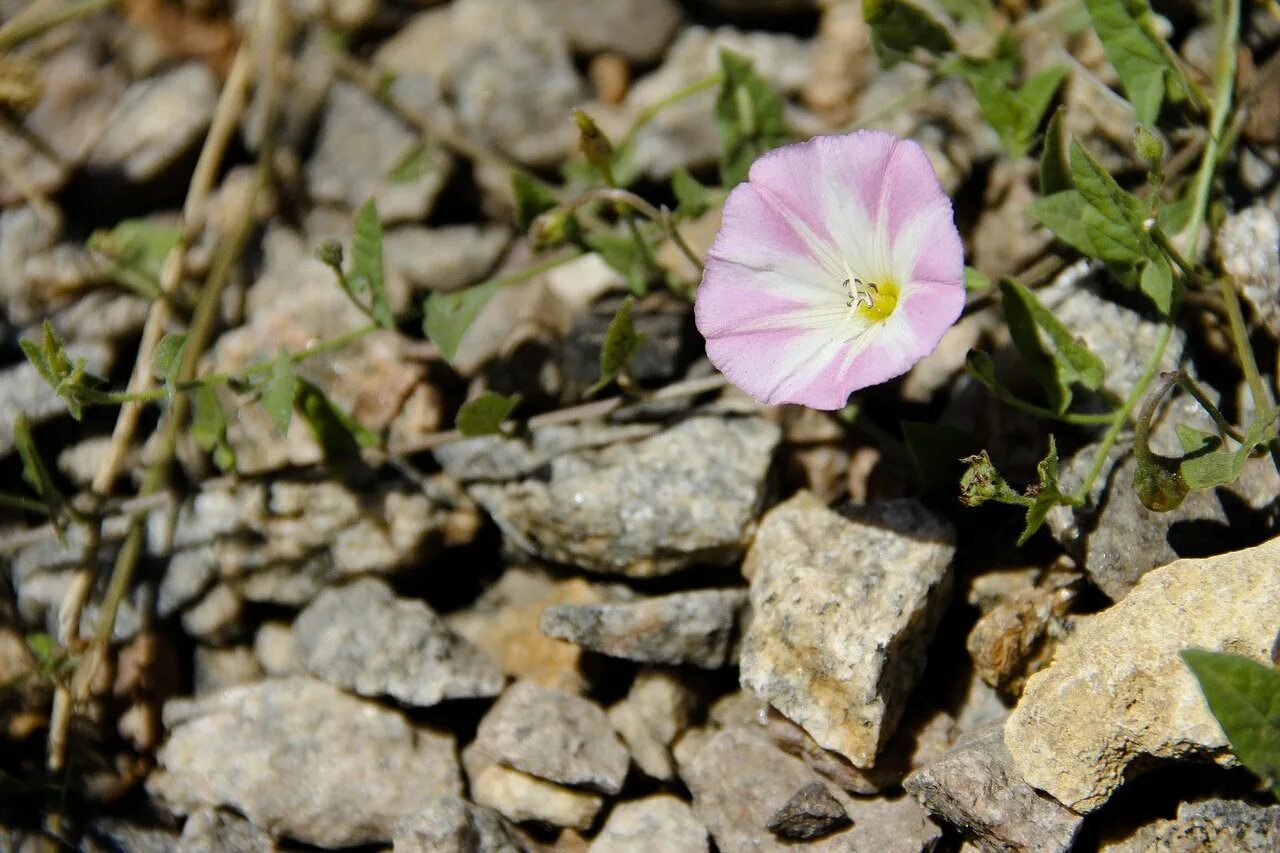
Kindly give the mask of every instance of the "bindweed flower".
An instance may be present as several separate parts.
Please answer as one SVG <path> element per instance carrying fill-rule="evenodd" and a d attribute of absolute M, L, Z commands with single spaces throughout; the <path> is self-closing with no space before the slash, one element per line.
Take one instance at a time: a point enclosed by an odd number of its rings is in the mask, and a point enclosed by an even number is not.
<path fill-rule="evenodd" d="M 753 162 L 747 181 L 734 188 L 726 200 L 721 228 L 708 254 L 695 308 L 697 327 L 706 339 L 709 360 L 733 383 L 762 403 L 797 403 L 827 411 L 844 406 L 851 392 L 899 376 L 934 349 L 947 329 L 956 321 L 964 305 L 963 250 L 950 200 L 942 191 L 929 159 L 919 145 L 884 132 L 858 131 L 847 135 L 820 137 L 772 151 Z"/>

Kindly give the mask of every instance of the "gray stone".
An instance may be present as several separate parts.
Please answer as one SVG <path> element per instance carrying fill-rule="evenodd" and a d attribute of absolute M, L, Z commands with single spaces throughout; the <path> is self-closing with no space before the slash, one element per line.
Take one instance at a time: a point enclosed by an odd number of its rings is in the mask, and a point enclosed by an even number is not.
<path fill-rule="evenodd" d="M 63 49 L 40 56 L 33 68 L 40 95 L 21 119 L 21 132 L 12 132 L 10 124 L 0 128 L 0 147 L 9 163 L 24 179 L 31 189 L 48 196 L 56 195 L 108 128 L 112 111 L 125 89 L 126 81 L 117 62 L 91 38 L 72 41 Z M 7 207 L 23 200 L 23 194 L 13 181 L 0 181 L 0 204 Z M 19 274 L 20 268 L 8 267 L 8 273 Z M 13 314 L 14 321 L 28 321 Z M 1 16 L 10 21 L 12 16 L 5 14 Z"/>
<path fill-rule="evenodd" d="M 750 59 L 757 72 L 782 96 L 797 94 L 805 84 L 811 72 L 811 49 L 807 43 L 793 36 L 763 32 L 743 32 L 726 26 L 712 30 L 699 26 L 692 26 L 683 30 L 671 46 L 662 65 L 656 70 L 637 81 L 629 91 L 623 105 L 624 118 L 618 125 L 626 128 L 632 118 L 659 101 L 696 82 L 719 72 L 719 52 L 726 48 Z M 639 130 L 633 141 L 633 164 L 638 172 L 660 180 L 679 167 L 694 168 L 709 165 L 719 160 L 721 145 L 714 123 L 707 120 L 714 110 L 715 90 L 710 89 L 666 107 Z"/>
<path fill-rule="evenodd" d="M 305 669 L 298 658 L 291 625 L 281 621 L 267 621 L 260 625 L 255 635 L 253 646 L 255 655 L 261 667 L 267 675 L 274 677 L 305 674 Z"/>
<path fill-rule="evenodd" d="M 138 825 L 124 819 L 105 818 L 94 821 L 85 833 L 80 849 L 87 853 L 114 853 L 119 850 L 131 853 L 177 853 L 181 850 L 176 833 L 166 829 Z"/>
<path fill-rule="evenodd" d="M 693 795 L 695 812 L 708 828 L 719 849 L 727 853 L 742 851 L 784 851 L 794 849 L 795 841 L 777 838 L 766 825 L 803 788 L 822 781 L 806 764 L 776 748 L 760 734 L 735 725 L 715 735 L 701 747 L 680 772 Z M 854 824 L 809 841 L 804 848 L 816 851 L 898 851 L 916 853 L 934 848 L 942 833 L 913 800 L 855 799 L 828 788 L 828 793 L 837 798 Z"/>
<path fill-rule="evenodd" d="M 211 544 L 185 549 L 174 553 L 160 579 L 156 608 L 159 615 L 167 617 L 198 601 L 214 584 L 218 575 L 217 549 Z"/>
<path fill-rule="evenodd" d="M 708 849 L 707 832 L 686 803 L 668 794 L 658 794 L 640 799 L 619 803 L 613 808 L 599 833 L 588 848 L 588 853 L 644 853 L 648 851 L 678 851 L 682 853 L 706 853 Z"/>
<path fill-rule="evenodd" d="M 949 597 L 953 534 L 949 525 L 914 502 L 894 502 L 853 509 L 842 515 L 832 511 L 814 496 L 804 491 L 766 514 L 742 569 L 751 579 L 752 615 L 740 658 L 741 682 L 803 728 L 824 748 L 840 753 L 858 767 L 870 767 L 900 719 L 908 694 L 924 669 L 926 648 Z"/>
<path fill-rule="evenodd" d="M 725 564 L 740 556 L 765 493 L 766 477 L 779 436 L 779 428 L 757 417 L 731 419 L 698 416 L 635 444 L 616 444 L 599 451 L 557 457 L 551 461 L 550 476 L 501 486 L 474 485 L 470 492 L 488 510 L 514 545 L 538 557 L 595 571 L 642 577 L 670 574 L 695 564 Z"/>
<path fill-rule="evenodd" d="M 319 202 L 341 205 L 354 210 L 371 198 L 376 201 L 380 218 L 387 223 L 422 220 L 429 214 L 451 171 L 451 161 L 447 153 L 434 143 L 428 143 L 370 96 L 350 83 L 338 82 L 331 87 L 319 133 L 316 149 L 306 166 L 306 177 L 311 196 Z M 392 173 L 411 159 L 421 163 L 407 178 L 398 180 Z"/>
<path fill-rule="evenodd" d="M 194 702 L 175 701 L 165 705 L 165 723 L 171 734 L 157 755 L 160 769 L 148 778 L 149 793 L 177 815 L 209 808 L 230 806 L 274 837 L 285 836 L 316 846 L 337 847 L 390 841 L 397 821 L 418 811 L 435 797 L 462 793 L 453 737 L 411 725 L 401 714 L 352 697 L 324 683 L 305 678 L 263 681 L 233 688 Z"/>
<path fill-rule="evenodd" d="M 237 685 L 258 681 L 264 677 L 264 672 L 250 649 L 245 646 L 233 646 L 225 649 L 197 646 L 194 653 L 193 668 L 193 693 L 199 697 Z"/>
<path fill-rule="evenodd" d="M 583 54 L 612 52 L 639 63 L 653 62 L 659 58 L 681 22 L 682 16 L 680 6 L 673 0 L 598 0 L 588 5 L 572 0 L 535 0 L 551 24 L 563 30 L 574 49 Z"/>
<path fill-rule="evenodd" d="M 674 671 L 647 667 L 638 673 L 626 697 L 608 710 L 609 721 L 626 744 L 636 765 L 649 776 L 664 781 L 674 780 L 676 771 L 671 753 L 671 746 L 687 728 L 697 703 L 697 697 L 691 686 Z"/>
<path fill-rule="evenodd" d="M 105 131 L 89 153 L 90 168 L 121 171 L 132 183 L 144 183 L 162 174 L 167 168 L 194 151 L 210 126 L 219 88 L 215 75 L 205 63 L 193 61 L 132 84 L 125 92 L 107 120 Z"/>
<path fill-rule="evenodd" d="M 659 426 L 651 424 L 619 425 L 589 423 L 536 429 L 526 440 L 487 436 L 454 442 L 436 449 L 434 453 L 443 468 L 450 476 L 463 483 L 508 481 L 530 476 L 551 463 L 554 458 L 594 449 L 601 449 L 618 442 L 633 441 L 651 436 L 659 431 Z"/>
<path fill-rule="evenodd" d="M 964 737 L 950 750 L 906 778 L 903 786 L 926 810 L 972 837 L 984 851 L 1024 851 L 1028 853 L 1070 850 L 1083 818 L 1051 798 L 1036 791 L 1020 777 L 1004 742 L 1003 723 L 997 722 Z"/>
<path fill-rule="evenodd" d="M 237 853 L 274 853 L 278 848 L 274 840 L 266 833 L 238 814 L 220 809 L 204 809 L 190 815 L 184 824 L 178 846 L 183 853 L 226 853 L 231 850 Z"/>
<path fill-rule="evenodd" d="M 1264 806 L 1242 801 L 1212 799 L 1198 802 L 1180 804 L 1175 819 L 1163 819 L 1144 825 L 1127 838 L 1120 840 L 1105 840 L 1099 849 L 1104 853 L 1259 853 L 1280 849 L 1280 806 Z"/>
<path fill-rule="evenodd" d="M 813 781 L 801 788 L 766 821 L 767 828 L 782 837 L 806 840 L 820 837 L 849 824 L 850 820 L 843 806 L 821 781 Z"/>
<path fill-rule="evenodd" d="M 629 764 L 629 754 L 610 726 L 605 712 L 590 700 L 560 691 L 547 689 L 523 680 L 506 690 L 480 722 L 474 746 L 497 762 L 544 780 L 614 794 L 620 792 Z"/>
<path fill-rule="evenodd" d="M 199 601 L 182 613 L 181 620 L 184 631 L 192 637 L 207 643 L 220 645 L 229 643 L 241 638 L 245 634 L 244 601 L 228 584 L 220 583 L 211 588 Z"/>
<path fill-rule="evenodd" d="M 553 605 L 542 612 L 541 627 L 544 633 L 610 656 L 654 664 L 691 664 L 712 670 L 732 663 L 737 637 L 737 628 L 743 614 L 747 596 L 745 588 L 684 592 L 626 602 L 576 605 L 572 604 Z"/>
<path fill-rule="evenodd" d="M 471 225 L 467 224 L 428 228 L 405 226 L 389 230 L 383 239 L 386 268 L 400 272 L 415 291 L 450 292 L 478 282 L 494 269 L 511 240 L 511 232 L 502 225 Z"/>
<path fill-rule="evenodd" d="M 477 802 L 494 809 L 515 823 L 531 822 L 545 825 L 585 830 L 592 826 L 603 805 L 603 797 L 597 793 L 571 788 L 541 779 L 499 764 L 491 764 L 469 775 L 472 793 Z"/>
<path fill-rule="evenodd" d="M 299 660 L 314 675 L 336 685 L 368 697 L 388 696 L 410 706 L 429 707 L 446 700 L 497 696 L 502 690 L 505 676 L 486 655 L 455 634 L 438 615 L 422 601 L 400 598 L 381 580 L 368 578 L 322 592 L 297 618 L 292 626 Z"/>
<path fill-rule="evenodd" d="M 432 800 L 420 811 L 406 817 L 396 825 L 392 848 L 397 853 L 522 853 L 533 850 L 503 816 L 492 809 L 474 804 L 455 795 Z"/>
<path fill-rule="evenodd" d="M 1227 766 L 1235 763 L 1221 729 L 1209 710 L 1193 675 L 1178 655 L 1182 649 L 1193 647 L 1232 652 L 1269 661 L 1280 618 L 1280 538 L 1256 547 L 1204 559 L 1183 559 L 1147 573 L 1122 601 L 1086 620 L 1059 648 L 1052 666 L 1030 677 L 1022 697 L 1006 723 L 1005 738 L 1018 772 L 1030 783 L 1078 812 L 1090 812 L 1101 806 L 1125 778 L 1166 759 L 1213 761 Z"/>
<path fill-rule="evenodd" d="M 585 99 L 585 88 L 573 64 L 564 34 L 550 23 L 537 4 L 524 0 L 461 0 L 446 7 L 419 14 L 383 45 L 376 56 L 378 64 L 407 79 L 417 76 L 435 80 L 454 106 L 459 124 L 470 136 L 516 159 L 535 166 L 551 166 L 567 156 L 575 137 L 570 112 Z"/>
<path fill-rule="evenodd" d="M 1259 319 L 1272 335 L 1280 338 L 1280 221 L 1275 213 L 1264 205 L 1258 204 L 1237 213 L 1227 216 L 1218 233 L 1217 248 L 1225 271 L 1232 276 Z"/>
<path fill-rule="evenodd" d="M 0 295 L 4 300 L 7 320 L 16 325 L 32 323 L 44 312 L 47 292 L 36 286 L 25 270 L 28 263 L 45 255 L 61 236 L 62 222 L 45 221 L 31 206 L 21 206 L 0 210 Z"/>

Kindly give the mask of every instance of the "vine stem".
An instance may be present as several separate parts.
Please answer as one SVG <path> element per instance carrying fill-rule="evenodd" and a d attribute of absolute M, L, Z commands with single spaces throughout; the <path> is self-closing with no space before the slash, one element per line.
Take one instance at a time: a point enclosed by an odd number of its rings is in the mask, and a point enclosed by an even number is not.
<path fill-rule="evenodd" d="M 238 50 L 220 96 L 189 187 L 182 214 L 182 229 L 177 243 L 165 258 L 161 274 L 162 296 L 152 303 L 145 322 L 138 354 L 127 388 L 129 394 L 143 394 L 153 385 L 152 364 L 156 349 L 174 310 L 169 299 L 184 278 L 186 247 L 202 227 L 204 212 L 220 164 L 246 104 L 251 59 L 244 45 Z M 142 402 L 126 402 L 119 412 L 105 456 L 96 471 L 89 489 L 95 504 L 110 495 L 142 412 Z M 74 574 L 58 611 L 57 640 L 67 648 L 78 640 L 82 616 L 97 573 L 97 548 L 87 549 L 85 558 Z M 61 682 L 54 691 L 47 745 L 47 768 L 54 773 L 64 769 L 66 745 L 73 707 L 73 686 Z M 99 521 L 90 522 L 89 541 L 96 541 L 100 536 Z M 53 814 L 50 829 L 60 835 L 59 816 Z"/>
<path fill-rule="evenodd" d="M 613 187 L 588 190 L 562 202 L 551 210 L 539 215 L 538 219 L 546 222 L 547 218 L 566 215 L 571 213 L 585 204 L 598 201 L 607 201 L 619 206 L 625 206 L 639 213 L 662 228 L 699 273 L 703 270 L 704 264 L 679 232 L 669 211 L 657 208 L 638 194 L 622 188 Z M 636 233 L 637 240 L 646 245 L 642 238 Z"/>
<path fill-rule="evenodd" d="M 1209 132 L 1193 184 L 1191 213 L 1187 230 L 1183 234 L 1183 252 L 1174 254 L 1173 261 L 1191 267 L 1199 256 L 1200 234 L 1206 215 L 1212 183 L 1220 158 L 1222 135 L 1232 104 L 1240 10 L 1240 0 L 1220 0 L 1215 9 L 1217 20 L 1217 38 L 1213 100 L 1211 104 Z M 1075 496 L 1079 500 L 1086 500 L 1114 445 L 1134 410 L 1144 398 L 1166 350 L 1174 329 L 1172 318 L 1177 309 L 1176 303 L 1171 309 L 1143 372 L 1101 440 L 1090 468 Z M 1234 341 L 1248 376 L 1250 363 L 1256 375 L 1256 365 L 1246 336 L 1240 337 L 1232 320 Z M 1233 306 L 1239 315 L 1238 299 L 1231 282 L 1219 279 L 1229 317 Z M 1243 318 L 1240 314 L 1240 330 L 1243 331 Z M 1259 413 L 1265 410 L 1255 401 Z"/>
<path fill-rule="evenodd" d="M 0 27 L 0 51 L 9 49 L 50 29 L 75 20 L 81 17 L 105 10 L 115 5 L 116 0 L 84 0 L 84 2 L 70 4 L 41 17 L 37 17 L 24 11 Z"/>

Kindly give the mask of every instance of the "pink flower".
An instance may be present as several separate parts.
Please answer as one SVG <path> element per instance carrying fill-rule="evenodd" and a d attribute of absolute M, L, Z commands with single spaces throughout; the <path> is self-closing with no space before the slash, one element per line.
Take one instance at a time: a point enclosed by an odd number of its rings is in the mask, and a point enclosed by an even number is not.
<path fill-rule="evenodd" d="M 944 194 L 926 154 L 917 143 L 877 131 L 859 131 L 847 135 L 819 137 L 767 153 L 753 163 L 748 180 L 734 188 L 726 200 L 721 228 L 710 250 L 695 307 L 696 324 L 706 340 L 708 358 L 733 383 L 764 404 L 795 403 L 826 410 L 841 408 L 853 391 L 897 377 L 934 349 L 947 329 L 956 321 L 964 305 L 963 250 L 949 198 Z"/>

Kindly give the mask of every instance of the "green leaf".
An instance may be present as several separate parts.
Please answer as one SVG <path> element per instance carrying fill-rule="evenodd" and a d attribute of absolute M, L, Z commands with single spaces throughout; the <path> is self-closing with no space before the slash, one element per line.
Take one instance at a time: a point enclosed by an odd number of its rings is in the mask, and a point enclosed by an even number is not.
<path fill-rule="evenodd" d="M 299 414 L 306 421 L 328 462 L 345 462 L 357 458 L 361 449 L 378 446 L 379 441 L 377 436 L 335 405 L 321 389 L 301 377 L 296 377 L 295 405 Z"/>
<path fill-rule="evenodd" d="M 1182 423 L 1176 423 L 1174 429 L 1184 454 L 1189 455 L 1195 455 L 1213 451 L 1222 445 L 1221 437 L 1213 433 L 1206 432 Z"/>
<path fill-rule="evenodd" d="M 281 434 L 286 434 L 292 419 L 296 385 L 292 359 L 288 352 L 282 348 L 272 363 L 270 375 L 262 388 L 260 400 L 264 410 L 269 415 Z"/>
<path fill-rule="evenodd" d="M 1213 488 L 1234 482 L 1254 449 L 1268 440 L 1270 428 L 1280 414 L 1279 406 L 1254 421 L 1245 432 L 1241 445 L 1234 451 L 1219 449 L 1197 455 L 1189 455 L 1182 459 L 1179 470 L 1188 489 L 1200 489 Z"/>
<path fill-rule="evenodd" d="M 174 384 L 177 380 L 181 371 L 187 339 L 187 335 L 180 333 L 165 334 L 157 345 L 153 362 L 153 374 L 164 383 L 170 398 L 175 393 Z"/>
<path fill-rule="evenodd" d="M 1150 24 L 1153 14 L 1146 0 L 1086 0 L 1092 24 L 1100 39 L 1107 58 L 1116 69 L 1139 123 L 1150 126 L 1156 123 L 1169 79 L 1183 83 L 1180 72 L 1169 62 L 1167 50 L 1153 33 Z"/>
<path fill-rule="evenodd" d="M 1197 649 L 1185 649 L 1180 655 L 1196 677 L 1211 711 L 1220 724 L 1236 755 L 1245 766 L 1268 784 L 1276 796 L 1280 797 L 1280 672 L 1277 668 L 1240 655 L 1221 653 Z"/>
<path fill-rule="evenodd" d="M 1023 546 L 1042 525 L 1049 511 L 1056 505 L 1072 504 L 1072 500 L 1061 491 L 1059 480 L 1059 460 L 1054 435 L 1049 435 L 1049 451 L 1046 456 L 1037 466 L 1038 484 L 1027 491 L 1031 502 L 1027 509 L 1024 528 L 1015 544 Z"/>
<path fill-rule="evenodd" d="M 417 143 L 407 150 L 400 160 L 394 165 L 387 175 L 387 179 L 394 184 L 410 183 L 421 179 L 431 171 L 433 166 L 428 147 L 425 143 Z"/>
<path fill-rule="evenodd" d="M 451 363 L 455 359 L 461 342 L 468 328 L 483 307 L 497 291 L 498 283 L 492 280 L 452 293 L 430 293 L 424 304 L 424 332 L 437 347 L 444 358 Z"/>
<path fill-rule="evenodd" d="M 675 214 L 679 219 L 694 219 L 705 213 L 710 207 L 710 195 L 706 187 L 693 178 L 685 168 L 679 166 L 672 174 L 672 189 L 677 202 Z"/>
<path fill-rule="evenodd" d="M 24 412 L 18 412 L 14 419 L 12 429 L 12 440 L 22 462 L 22 477 L 44 502 L 51 518 L 56 518 L 60 509 L 65 503 L 65 498 L 54 482 L 39 452 L 31 432 L 29 422 Z"/>
<path fill-rule="evenodd" d="M 646 259 L 632 236 L 606 233 L 595 233 L 584 236 L 584 242 L 587 247 L 598 253 L 605 262 L 623 276 L 633 294 L 640 296 L 647 294 L 650 269 Z"/>
<path fill-rule="evenodd" d="M 180 239 L 181 232 L 178 227 L 161 225 L 142 220 L 124 220 L 109 230 L 99 230 L 92 233 L 86 244 L 87 250 L 105 259 L 105 273 L 113 282 L 149 298 L 156 298 L 161 292 L 160 281 L 164 260 Z"/>
<path fill-rule="evenodd" d="M 587 391 L 588 395 L 594 394 L 614 381 L 624 370 L 639 347 L 643 339 L 635 330 L 632 317 L 633 301 L 632 297 L 627 297 L 619 308 L 607 329 L 600 356 L 600 379 Z"/>
<path fill-rule="evenodd" d="M 352 289 L 358 294 L 368 291 L 372 296 L 371 311 L 373 320 L 384 328 L 394 327 L 395 320 L 387 300 L 383 268 L 383 233 L 375 201 L 371 198 L 358 211 L 355 219 L 353 239 L 353 267 L 350 279 Z"/>
<path fill-rule="evenodd" d="M 755 71 L 749 60 L 726 49 L 720 49 L 722 80 L 714 111 L 716 125 L 722 143 L 721 180 L 724 187 L 731 187 L 746 179 L 750 165 L 760 155 L 790 141 L 790 132 L 783 115 L 781 99 Z"/>
<path fill-rule="evenodd" d="M 890 66 L 909 59 L 917 48 L 935 56 L 940 56 L 954 49 L 954 41 L 945 26 L 924 9 L 904 0 L 862 0 L 863 18 L 870 29 L 872 44 L 882 64 Z"/>
<path fill-rule="evenodd" d="M 975 507 L 991 501 L 1024 506 L 1029 505 L 1030 501 L 1012 489 L 993 464 L 986 449 L 979 453 L 960 460 L 968 466 L 960 481 L 961 492 L 960 501 L 967 506 Z"/>
<path fill-rule="evenodd" d="M 515 394 L 509 397 L 493 392 L 485 392 L 462 405 L 457 416 L 456 423 L 458 431 L 464 436 L 471 437 L 495 434 L 499 432 L 502 424 L 521 402 L 521 394 Z"/>
<path fill-rule="evenodd" d="M 1061 65 L 1045 69 L 1032 76 L 1020 90 L 1014 91 L 1009 87 L 1004 60 L 996 59 L 981 63 L 964 60 L 957 63 L 957 68 L 970 84 L 985 119 L 996 131 L 1006 151 L 1016 157 L 1023 155 L 1030 149 L 1043 116 L 1068 70 Z"/>
<path fill-rule="evenodd" d="M 964 285 L 967 292 L 972 293 L 984 293 L 990 291 L 993 285 L 989 277 L 972 267 L 966 266 L 964 269 Z"/>
<path fill-rule="evenodd" d="M 1074 185 L 1089 205 L 1084 211 L 1084 225 L 1095 250 L 1095 256 L 1109 263 L 1136 265 L 1147 259 L 1160 256 L 1160 252 L 1146 233 L 1143 223 L 1147 217 L 1146 207 L 1140 199 L 1122 189 L 1111 175 L 1077 142 L 1073 142 L 1070 149 L 1070 166 Z"/>
<path fill-rule="evenodd" d="M 1073 188 L 1066 156 L 1067 146 L 1064 128 L 1064 117 L 1065 107 L 1059 107 L 1047 126 L 1040 162 L 1039 183 L 1041 195 L 1047 197 Z"/>
<path fill-rule="evenodd" d="M 968 432 L 949 425 L 912 421 L 902 421 L 901 426 L 904 438 L 912 464 L 925 491 L 932 493 L 941 492 L 953 484 L 961 473 L 962 459 L 968 457 L 973 448 L 973 438 Z"/>
<path fill-rule="evenodd" d="M 61 649 L 56 640 L 47 633 L 38 632 L 26 635 L 25 642 L 28 648 L 34 657 L 42 673 L 46 675 L 51 675 L 56 668 Z"/>
<path fill-rule="evenodd" d="M 1043 388 L 1052 408 L 1059 412 L 1065 412 L 1072 399 L 1071 385 L 1077 383 L 1096 392 L 1101 386 L 1105 370 L 1104 363 L 1079 340 L 1040 302 L 1032 291 L 1014 280 L 1004 279 L 1000 285 L 1006 319 L 1014 342 L 1033 377 Z"/>
<path fill-rule="evenodd" d="M 227 421 L 214 388 L 209 385 L 201 385 L 192 392 L 193 413 L 190 428 L 192 437 L 203 451 L 210 453 L 215 464 L 223 473 L 235 470 L 236 459 L 234 451 L 227 439 Z"/>
<path fill-rule="evenodd" d="M 556 197 L 548 186 L 536 178 L 520 170 L 513 170 L 512 175 L 512 190 L 515 201 L 516 219 L 521 232 L 526 232 L 535 218 L 540 214 L 555 207 L 557 203 Z"/>
<path fill-rule="evenodd" d="M 1171 308 L 1174 283 L 1173 279 L 1172 270 L 1167 259 L 1161 257 L 1148 261 L 1144 266 L 1140 277 L 1139 284 L 1141 291 L 1146 294 L 1163 314 L 1168 314 Z"/>
<path fill-rule="evenodd" d="M 1058 239 L 1090 257 L 1098 257 L 1098 250 L 1093 242 L 1091 234 L 1084 221 L 1085 212 L 1090 205 L 1076 189 L 1070 189 L 1034 200 L 1029 207 L 1030 214 L 1052 231 Z"/>

